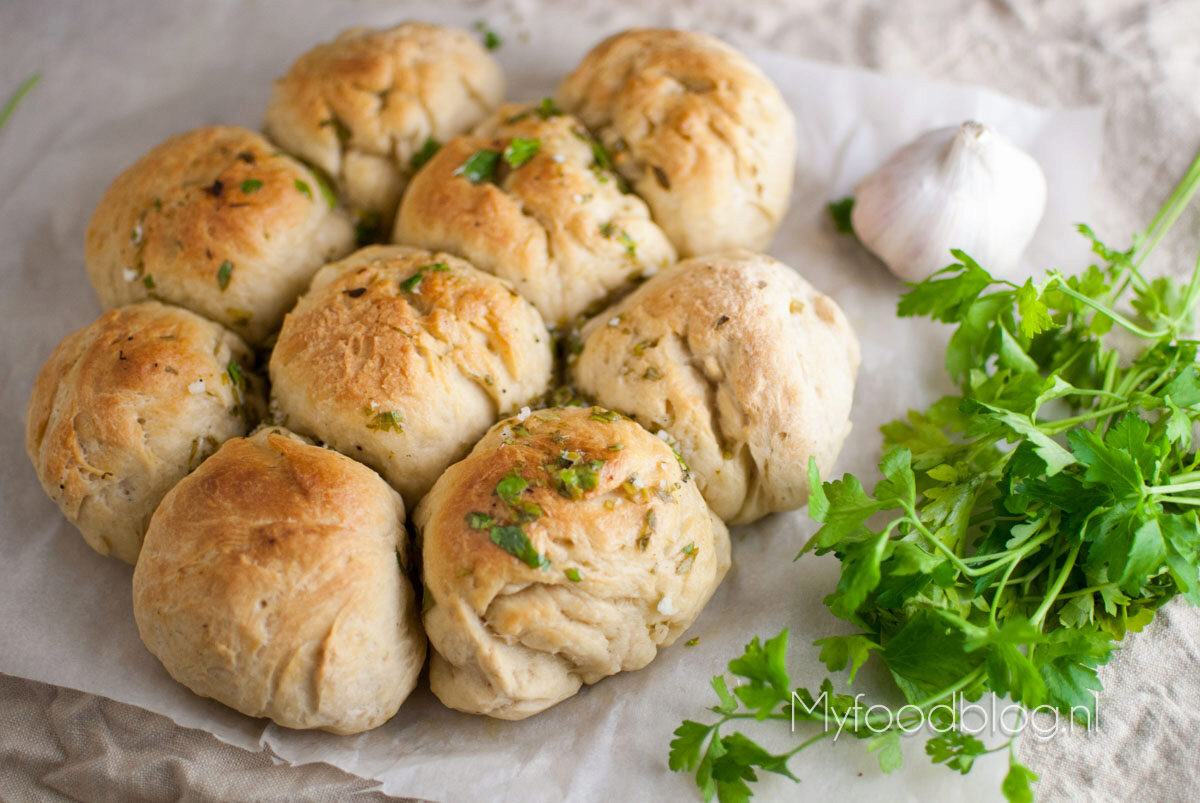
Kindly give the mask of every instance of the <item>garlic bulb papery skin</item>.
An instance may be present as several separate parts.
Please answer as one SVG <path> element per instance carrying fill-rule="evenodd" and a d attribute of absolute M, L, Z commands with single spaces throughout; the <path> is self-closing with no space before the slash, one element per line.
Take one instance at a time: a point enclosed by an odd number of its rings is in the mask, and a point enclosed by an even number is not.
<path fill-rule="evenodd" d="M 949 250 L 959 248 L 996 276 L 1010 275 L 1032 238 L 1046 208 L 1046 179 L 1036 160 L 993 129 L 971 120 L 960 125 L 929 131 L 892 155 L 881 167 L 857 185 L 851 219 L 857 238 L 901 279 L 917 282 L 956 261 Z"/>

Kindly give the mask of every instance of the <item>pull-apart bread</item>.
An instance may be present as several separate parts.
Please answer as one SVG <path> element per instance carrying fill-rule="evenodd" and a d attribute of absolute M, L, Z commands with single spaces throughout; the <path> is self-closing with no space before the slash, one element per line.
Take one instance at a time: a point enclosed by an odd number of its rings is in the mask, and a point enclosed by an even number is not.
<path fill-rule="evenodd" d="M 814 458 L 822 476 L 827 476 L 851 428 L 849 415 L 860 357 L 858 341 L 841 309 L 788 267 L 768 257 L 744 250 L 686 260 L 655 276 L 623 300 L 591 320 L 582 331 L 583 348 L 573 368 L 576 385 L 604 405 L 625 412 L 650 429 L 668 432 L 695 473 L 701 491 L 716 513 L 729 524 L 744 524 L 772 512 L 796 509 L 807 500 L 809 457 Z"/>
<path fill-rule="evenodd" d="M 511 281 L 553 327 L 563 327 L 582 314 L 593 313 L 633 287 L 635 282 L 675 261 L 674 247 L 652 219 L 644 201 L 625 191 L 624 179 L 613 172 L 607 156 L 577 119 L 562 112 L 551 100 L 538 104 L 507 104 L 478 126 L 472 135 L 453 138 L 414 178 L 400 208 L 393 237 L 396 242 L 460 254 L 481 269 Z M 486 170 L 473 169 L 486 160 L 491 160 Z"/>
<path fill-rule="evenodd" d="M 381 223 L 389 226 L 408 179 L 438 144 L 467 131 L 504 100 L 504 80 L 500 67 L 471 33 L 455 28 L 411 22 L 384 30 L 354 27 L 299 57 L 285 77 L 276 81 L 266 114 L 265 129 L 269 137 L 330 176 L 348 205 L 370 226 Z"/>
<path fill-rule="evenodd" d="M 232 439 L 169 493 L 153 517 L 133 579 L 133 611 L 142 640 L 173 677 L 199 695 L 211 697 L 250 716 L 268 717 L 282 726 L 350 734 L 374 728 L 392 717 L 414 686 L 424 661 L 425 647 L 412 587 L 406 575 L 408 552 L 402 499 L 375 472 L 333 451 L 310 445 L 279 428 L 261 428 L 253 437 Z"/>
<path fill-rule="evenodd" d="M 244 435 L 264 408 L 262 382 L 250 372 L 254 357 L 240 337 L 193 313 L 151 301 L 110 310 L 93 323 L 67 336 L 56 348 L 38 375 L 26 413 L 26 449 L 44 489 L 95 550 L 134 564 L 152 513 L 167 491 L 229 438 Z"/>
<path fill-rule="evenodd" d="M 286 319 L 269 363 L 275 419 L 377 469 L 414 506 L 447 466 L 461 458 L 502 413 L 519 408 L 546 390 L 552 371 L 551 339 L 537 311 L 505 282 L 451 255 L 397 246 L 371 246 L 319 271 L 309 291 Z"/>
<path fill-rule="evenodd" d="M 151 298 L 182 306 L 224 325 L 258 346 L 269 338 L 321 264 L 347 254 L 354 246 L 354 226 L 320 179 L 302 163 L 286 155 L 259 134 L 236 127 L 218 126 L 197 129 L 171 138 L 147 153 L 113 182 L 96 208 L 87 231 L 85 257 L 87 272 L 102 304 L 109 308 Z"/>
<path fill-rule="evenodd" d="M 576 116 L 600 139 L 616 168 L 648 204 L 654 218 L 685 258 L 735 247 L 765 250 L 786 211 L 790 197 L 796 156 L 795 121 L 776 85 L 735 49 L 711 36 L 695 32 L 634 28 L 608 38 L 591 50 L 557 90 L 557 103 Z"/>
<path fill-rule="evenodd" d="M 421 536 L 426 597 L 424 622 L 432 647 L 430 677 L 432 690 L 444 703 L 458 710 L 517 720 L 542 711 L 606 676 L 643 667 L 691 625 L 729 568 L 730 548 L 726 526 L 707 508 L 687 470 L 668 445 L 632 421 L 600 407 L 543 409 L 495 425 L 465 459 L 447 469 L 413 516 Z"/>

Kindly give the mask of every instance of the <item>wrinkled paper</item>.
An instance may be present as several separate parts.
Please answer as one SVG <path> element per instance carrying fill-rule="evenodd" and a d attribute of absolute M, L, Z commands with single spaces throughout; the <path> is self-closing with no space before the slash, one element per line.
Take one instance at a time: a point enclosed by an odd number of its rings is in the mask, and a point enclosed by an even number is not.
<path fill-rule="evenodd" d="M 301 52 L 353 24 L 384 26 L 412 17 L 470 26 L 476 18 L 431 7 L 367 1 L 350 3 L 69 4 L 13 4 L 0 11 L 0 95 L 38 69 L 43 78 L 0 134 L 0 320 L 5 346 L 0 356 L 1 484 L 6 510 L 0 534 L 0 671 L 83 690 L 149 709 L 251 750 L 265 744 L 291 762 L 325 761 L 381 782 L 389 793 L 445 800 L 695 799 L 691 778 L 667 770 L 670 733 L 684 717 L 707 719 L 713 699 L 708 683 L 755 633 L 765 637 L 790 627 L 794 679 L 812 687 L 825 675 L 812 640 L 848 630 L 820 602 L 836 583 L 837 563 L 830 557 L 792 560 L 814 527 L 802 510 L 734 530 L 734 567 L 692 630 L 645 669 L 609 678 L 542 714 L 516 724 L 461 714 L 442 707 L 423 684 L 391 722 L 369 733 L 347 737 L 287 730 L 237 713 L 178 686 L 139 642 L 131 611 L 129 566 L 93 553 L 40 490 L 23 450 L 23 415 L 35 374 L 58 340 L 100 314 L 83 268 L 83 238 L 90 213 L 110 181 L 131 162 L 173 132 L 220 122 L 258 127 L 272 82 Z M 897 147 L 929 128 L 976 119 L 995 127 L 1035 155 L 1049 178 L 1047 214 L 1027 255 L 1029 266 L 1075 269 L 1086 264 L 1087 246 L 1069 228 L 1087 216 L 1100 150 L 1099 110 L 1044 110 L 981 89 L 885 76 L 769 53 L 748 53 L 779 85 L 798 119 L 799 157 L 792 208 L 770 252 L 841 303 L 864 347 L 851 435 L 837 469 L 874 477 L 879 425 L 947 391 L 941 361 L 947 328 L 893 316 L 900 284 L 851 238 L 836 234 L 824 210 Z M 919 737 L 904 739 L 905 770 L 884 777 L 862 744 L 848 737 L 804 751 L 791 764 L 802 785 L 769 775 L 758 787 L 763 796 L 861 800 L 998 799 L 1004 757 L 982 760 L 967 778 L 930 765 Z M 490 18 L 506 40 L 497 56 L 508 72 L 511 99 L 541 98 L 608 29 L 547 12 L 536 19 Z M 853 689 L 896 699 L 883 672 L 869 664 Z M 747 727 L 753 735 L 772 731 L 775 745 L 795 744 L 785 724 Z"/>

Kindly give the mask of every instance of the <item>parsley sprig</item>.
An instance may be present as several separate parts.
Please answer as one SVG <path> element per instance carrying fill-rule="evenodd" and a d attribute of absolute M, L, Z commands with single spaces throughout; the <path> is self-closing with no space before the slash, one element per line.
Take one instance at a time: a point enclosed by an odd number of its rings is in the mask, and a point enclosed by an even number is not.
<path fill-rule="evenodd" d="M 915 717 L 957 694 L 971 701 L 991 691 L 1033 709 L 1044 704 L 1086 725 L 1094 722 L 1098 671 L 1127 632 L 1145 627 L 1159 607 L 1178 594 L 1200 605 L 1200 452 L 1193 445 L 1193 430 L 1200 417 L 1200 378 L 1193 318 L 1200 290 L 1200 263 L 1186 282 L 1145 276 L 1143 263 L 1200 187 L 1199 156 L 1150 225 L 1125 252 L 1108 247 L 1083 225 L 1098 262 L 1075 276 L 1053 271 L 1020 284 L 994 277 L 962 251 L 952 252 L 958 262 L 911 288 L 900 300 L 898 315 L 931 318 L 954 326 L 944 363 L 959 392 L 885 426 L 880 479 L 870 494 L 854 474 L 824 483 L 811 465 L 809 514 L 822 525 L 801 552 L 832 553 L 840 560 L 840 579 L 825 604 L 860 632 L 819 640 L 820 658 L 831 672 L 850 668 L 849 680 L 873 654 L 883 660 Z M 849 716 L 848 732 L 866 738 L 885 772 L 900 766 L 899 723 L 880 729 L 826 680 L 820 690 L 830 704 L 808 715 L 812 692 L 793 688 L 784 663 L 787 631 L 761 645 L 756 638 L 728 670 L 743 681 L 730 692 L 723 675 L 713 679 L 720 718 L 711 724 L 684 721 L 672 743 L 670 767 L 693 772 L 705 799 L 746 800 L 759 770 L 787 775 L 790 756 L 835 732 L 829 725 Z M 1010 801 L 1030 801 L 1034 775 L 1016 760 L 1012 741 L 992 748 L 954 727 L 926 742 L 929 758 L 963 774 L 986 752 L 1008 751 L 1010 767 L 1001 790 Z M 789 751 L 774 755 L 740 733 L 721 732 L 730 721 L 792 719 L 819 721 L 824 727 Z M 1138 349 L 1122 358 L 1108 334 L 1119 327 L 1135 337 Z"/>
<path fill-rule="evenodd" d="M 36 86 L 41 77 L 41 73 L 34 73 L 25 80 L 12 94 L 0 110 L 0 129 L 2 129 L 26 95 Z"/>

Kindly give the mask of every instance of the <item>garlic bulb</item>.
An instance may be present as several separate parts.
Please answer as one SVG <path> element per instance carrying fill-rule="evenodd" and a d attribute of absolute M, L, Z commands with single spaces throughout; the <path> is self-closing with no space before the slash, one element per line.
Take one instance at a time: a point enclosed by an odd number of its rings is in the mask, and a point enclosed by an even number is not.
<path fill-rule="evenodd" d="M 960 248 L 995 276 L 1011 272 L 1029 243 L 1045 210 L 1046 180 L 1036 161 L 994 130 L 970 120 L 960 126 L 931 130 L 892 155 L 882 166 L 859 183 L 850 220 L 860 241 L 902 279 L 916 282 L 955 262 L 949 250 Z"/>

